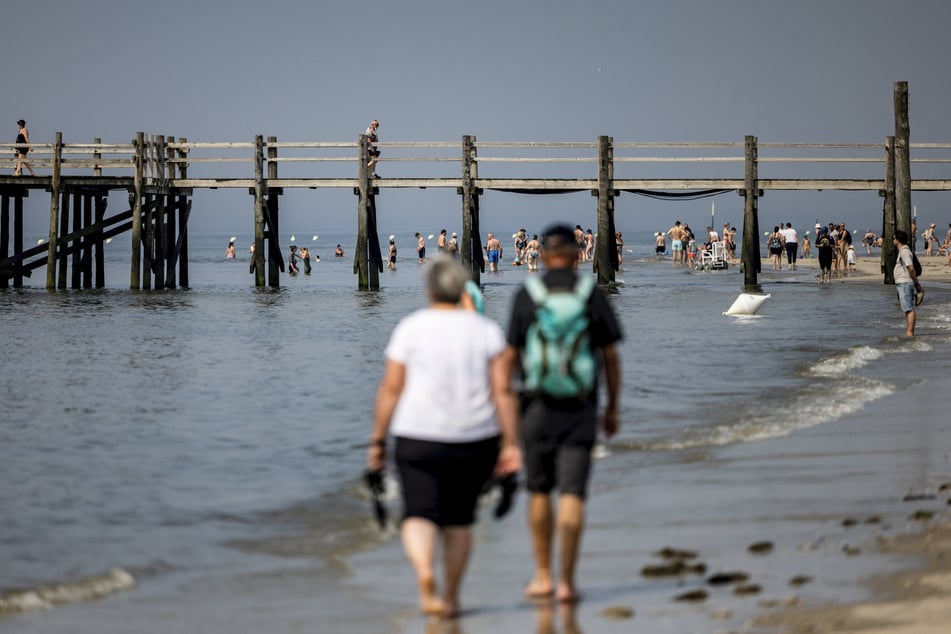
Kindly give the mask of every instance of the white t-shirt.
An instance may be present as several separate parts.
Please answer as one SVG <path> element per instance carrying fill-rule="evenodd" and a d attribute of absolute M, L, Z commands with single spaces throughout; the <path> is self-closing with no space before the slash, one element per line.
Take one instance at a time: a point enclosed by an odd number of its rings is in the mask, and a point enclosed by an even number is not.
<path fill-rule="evenodd" d="M 798 243 L 798 235 L 797 231 L 793 228 L 786 228 L 779 231 L 784 237 L 785 243 Z"/>
<path fill-rule="evenodd" d="M 490 392 L 489 371 L 490 361 L 502 352 L 506 345 L 502 330 L 496 323 L 474 312 L 461 310 L 453 311 L 427 308 L 415 312 L 398 322 L 385 351 L 386 358 L 406 365 L 405 383 L 391 422 L 392 435 L 417 439 L 444 442 L 467 442 L 485 439 L 500 434 L 495 407 Z"/>
<path fill-rule="evenodd" d="M 907 266 L 913 266 L 912 252 L 906 245 L 900 249 L 893 272 L 894 283 L 910 283 L 913 281 L 911 275 L 908 271 Z"/>

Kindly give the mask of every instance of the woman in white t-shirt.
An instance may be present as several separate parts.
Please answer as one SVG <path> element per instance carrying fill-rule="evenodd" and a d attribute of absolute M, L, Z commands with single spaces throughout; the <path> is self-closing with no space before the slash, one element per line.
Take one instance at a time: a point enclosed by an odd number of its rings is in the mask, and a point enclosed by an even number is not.
<path fill-rule="evenodd" d="M 416 573 L 421 609 L 428 614 L 451 618 L 458 613 L 458 595 L 472 543 L 471 526 L 479 493 L 492 475 L 501 476 L 516 472 L 522 467 L 517 435 L 517 408 L 503 356 L 507 346 L 500 326 L 474 311 L 457 308 L 469 274 L 460 264 L 445 256 L 433 260 L 425 272 L 430 305 L 400 320 L 385 350 L 386 366 L 377 395 L 374 424 L 367 460 L 369 470 L 380 470 L 386 466 L 386 438 L 389 432 L 395 437 L 394 458 L 401 481 L 404 509 L 401 533 L 405 552 Z M 441 542 L 445 569 L 443 593 L 437 593 L 434 570 L 437 542 Z"/>

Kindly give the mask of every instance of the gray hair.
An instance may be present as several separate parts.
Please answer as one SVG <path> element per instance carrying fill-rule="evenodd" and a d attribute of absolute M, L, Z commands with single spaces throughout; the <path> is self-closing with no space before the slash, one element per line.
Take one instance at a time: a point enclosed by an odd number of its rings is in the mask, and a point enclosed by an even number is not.
<path fill-rule="evenodd" d="M 466 282 L 470 279 L 470 275 L 462 265 L 450 257 L 438 256 L 432 259 L 425 273 L 425 278 L 428 291 L 433 301 L 441 303 L 458 303 Z"/>

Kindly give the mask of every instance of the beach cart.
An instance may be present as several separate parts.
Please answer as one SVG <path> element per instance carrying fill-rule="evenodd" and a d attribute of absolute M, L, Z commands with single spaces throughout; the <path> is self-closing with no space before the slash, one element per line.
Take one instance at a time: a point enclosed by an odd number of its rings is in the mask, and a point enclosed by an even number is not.
<path fill-rule="evenodd" d="M 724 270 L 728 268 L 727 255 L 727 249 L 724 241 L 717 241 L 712 243 L 710 249 L 702 249 L 697 255 L 694 265 L 695 270 L 699 271 L 702 270 Z"/>

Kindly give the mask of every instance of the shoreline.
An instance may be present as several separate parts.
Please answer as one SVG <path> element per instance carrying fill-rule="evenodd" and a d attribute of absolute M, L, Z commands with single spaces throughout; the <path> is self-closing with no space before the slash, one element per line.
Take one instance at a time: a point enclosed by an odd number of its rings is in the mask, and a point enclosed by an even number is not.
<path fill-rule="evenodd" d="M 880 253 L 873 252 L 871 256 L 863 254 L 859 255 L 857 250 L 856 264 L 855 269 L 847 274 L 836 277 L 833 268 L 833 282 L 862 281 L 883 281 L 883 277 Z M 926 286 L 930 282 L 951 283 L 951 267 L 947 266 L 947 258 L 943 256 L 922 256 L 918 257 L 922 267 L 921 283 Z M 785 255 L 782 260 L 783 266 L 782 272 L 772 269 L 768 256 L 763 256 L 761 262 L 761 270 L 760 275 L 769 274 L 781 275 L 787 273 Z M 819 266 L 817 258 L 799 258 L 797 262 L 797 270 L 814 270 L 818 273 Z M 730 266 L 739 266 L 738 262 Z"/>

